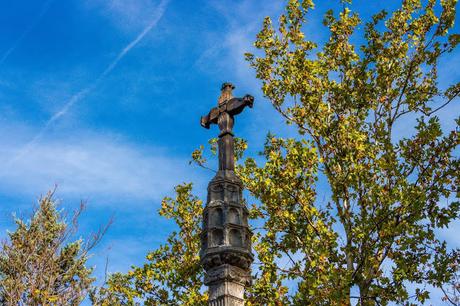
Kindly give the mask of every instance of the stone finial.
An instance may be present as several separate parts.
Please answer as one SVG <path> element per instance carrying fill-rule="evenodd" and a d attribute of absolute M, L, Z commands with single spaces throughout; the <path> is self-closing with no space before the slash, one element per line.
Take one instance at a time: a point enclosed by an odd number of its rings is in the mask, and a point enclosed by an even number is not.
<path fill-rule="evenodd" d="M 226 82 L 222 84 L 221 89 L 221 95 L 218 100 L 218 104 L 219 106 L 225 104 L 225 102 L 233 98 L 232 90 L 236 87 L 232 84 L 228 82 Z"/>

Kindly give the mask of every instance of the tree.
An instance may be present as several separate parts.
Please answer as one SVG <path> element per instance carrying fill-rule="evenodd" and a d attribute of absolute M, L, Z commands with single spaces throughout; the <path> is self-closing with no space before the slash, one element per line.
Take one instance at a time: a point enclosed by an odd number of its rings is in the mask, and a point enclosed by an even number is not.
<path fill-rule="evenodd" d="M 362 21 L 357 13 L 352 13 L 348 1 L 343 1 L 343 10 L 337 14 L 331 10 L 326 13 L 323 23 L 330 34 L 328 42 L 321 47 L 306 38 L 304 31 L 305 23 L 314 6 L 312 1 L 290 0 L 275 29 L 270 18 L 266 18 L 255 43 L 262 55 L 246 55 L 262 84 L 262 91 L 274 108 L 299 134 L 294 138 L 282 138 L 269 133 L 262 155 L 265 161 L 257 163 L 253 158 L 244 159 L 237 170 L 246 187 L 258 201 L 251 209 L 251 216 L 261 224 L 254 238 L 254 248 L 257 255 L 254 284 L 248 295 L 247 305 L 349 305 L 355 300 L 361 305 L 386 305 L 391 302 L 406 305 L 422 304 L 431 296 L 427 285 L 446 291 L 446 302 L 451 301 L 446 286 L 456 282 L 460 251 L 449 247 L 437 233 L 459 217 L 460 160 L 458 155 L 460 118 L 451 123 L 452 129 L 441 128 L 439 112 L 457 98 L 460 92 L 460 83 L 445 88 L 438 83 L 438 64 L 441 58 L 452 52 L 459 42 L 459 35 L 449 33 L 454 24 L 457 0 L 403 1 L 400 9 L 392 13 L 382 11 L 372 17 L 361 31 L 357 30 Z M 418 118 L 412 133 L 397 135 L 394 128 L 409 118 Z M 188 245 L 170 240 L 170 247 L 185 246 L 197 252 L 198 240 Z M 193 153 L 194 160 L 204 167 L 206 160 L 201 149 Z M 326 199 L 317 198 L 319 185 L 327 185 Z M 176 285 L 162 281 L 162 277 L 154 274 L 153 278 L 168 289 Z M 196 227 L 182 227 L 182 236 L 189 236 Z M 166 272 L 176 274 L 178 266 L 168 266 Z M 198 206 L 188 212 L 194 216 L 202 212 Z M 194 269 L 198 276 L 195 280 L 200 280 L 202 270 Z M 361 46 L 353 41 L 363 41 Z"/>
<path fill-rule="evenodd" d="M 457 97 L 460 91 L 459 83 L 442 90 L 437 82 L 437 67 L 441 56 L 452 51 L 459 42 L 459 34 L 448 34 L 454 23 L 457 1 L 427 1 L 403 0 L 401 8 L 390 15 L 383 10 L 364 26 L 364 44 L 358 47 L 351 42 L 361 19 L 346 6 L 338 15 L 329 10 L 323 20 L 330 33 L 329 40 L 319 53 L 315 43 L 305 38 L 301 28 L 313 6 L 312 1 L 289 1 L 286 14 L 280 17 L 278 31 L 273 26 L 271 20 L 267 18 L 255 44 L 265 54 L 261 57 L 246 55 L 263 83 L 262 90 L 274 107 L 288 122 L 296 127 L 300 137 L 294 139 L 285 139 L 269 136 L 264 151 L 267 162 L 261 168 L 250 158 L 241 169 L 248 189 L 262 202 L 259 212 L 264 219 L 266 232 L 257 250 L 274 254 L 262 261 L 263 269 L 281 279 L 296 279 L 299 288 L 290 301 L 294 304 L 349 304 L 351 298 L 357 298 L 362 305 L 388 304 L 391 300 L 402 304 L 423 303 L 429 296 L 426 284 L 440 288 L 451 280 L 455 272 L 451 264 L 459 260 L 459 250 L 449 250 L 446 243 L 437 239 L 436 230 L 446 226 L 459 215 L 459 161 L 458 154 L 460 118 L 456 120 L 454 129 L 443 132 L 437 113 Z M 418 117 L 414 133 L 398 140 L 394 130 L 395 124 L 411 115 Z M 330 197 L 325 204 L 316 200 L 315 182 L 322 174 L 330 187 Z M 292 263 L 286 271 L 274 271 L 274 258 L 286 255 Z M 414 300 L 409 292 L 409 284 L 416 286 Z M 355 285 L 359 290 L 358 296 L 353 297 L 351 291 Z"/>
<path fill-rule="evenodd" d="M 2 243 L 0 253 L 0 299 L 3 305 L 79 305 L 86 296 L 95 278 L 91 277 L 92 269 L 87 267 L 88 253 L 99 241 L 107 227 L 94 235 L 92 239 L 85 243 L 81 239 L 73 242 L 67 242 L 77 229 L 77 220 L 84 207 L 83 203 L 73 216 L 70 225 L 66 223 L 64 218 L 56 208 L 56 202 L 53 198 L 53 191 L 40 199 L 38 208 L 34 212 L 30 220 L 26 221 L 19 218 L 15 218 L 16 230 L 8 233 L 8 239 Z"/>
<path fill-rule="evenodd" d="M 175 221 L 180 231 L 171 233 L 165 244 L 161 245 L 158 249 L 151 252 L 145 257 L 149 262 L 140 267 L 133 266 L 127 274 L 118 273 L 112 274 L 105 285 L 91 293 L 91 299 L 94 305 L 108 306 L 121 305 L 146 305 L 190 305 L 203 306 L 207 305 L 207 295 L 202 293 L 203 271 L 199 264 L 199 257 L 202 208 L 202 201 L 191 194 L 192 184 L 184 184 L 175 187 L 176 195 L 175 199 L 167 197 L 162 201 L 162 206 L 159 211 L 160 215 Z"/>

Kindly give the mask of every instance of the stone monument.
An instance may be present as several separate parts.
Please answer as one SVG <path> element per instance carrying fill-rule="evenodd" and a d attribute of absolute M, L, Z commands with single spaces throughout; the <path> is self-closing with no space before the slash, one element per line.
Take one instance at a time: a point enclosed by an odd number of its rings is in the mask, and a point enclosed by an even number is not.
<path fill-rule="evenodd" d="M 208 185 L 207 203 L 203 213 L 203 227 L 201 239 L 202 245 L 200 255 L 205 274 L 204 282 L 209 288 L 209 306 L 244 306 L 244 296 L 245 288 L 251 284 L 251 273 L 250 266 L 253 261 L 253 255 L 251 251 L 251 232 L 248 225 L 248 210 L 243 202 L 242 195 L 243 186 L 241 181 L 234 172 L 234 136 L 233 131 L 234 117 L 243 111 L 246 106 L 252 108 L 254 100 L 253 96 L 247 95 L 242 98 L 233 98 L 232 91 L 235 87 L 229 83 L 224 83 L 221 88 L 222 92 L 217 107 L 212 108 L 208 115 L 201 117 L 201 125 L 209 130 L 210 124 L 218 124 L 220 131 L 218 143 L 219 169 L 216 175 Z"/>

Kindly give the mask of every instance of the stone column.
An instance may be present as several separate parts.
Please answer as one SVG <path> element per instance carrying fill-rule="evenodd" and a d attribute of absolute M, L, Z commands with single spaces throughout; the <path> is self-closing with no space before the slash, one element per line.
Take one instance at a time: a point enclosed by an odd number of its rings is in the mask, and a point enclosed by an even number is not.
<path fill-rule="evenodd" d="M 219 151 L 219 170 L 208 186 L 208 193 L 207 202 L 203 212 L 203 227 L 201 239 L 202 245 L 200 253 L 201 263 L 205 271 L 204 283 L 209 287 L 209 306 L 243 306 L 245 289 L 251 282 L 250 266 L 253 261 L 253 255 L 251 251 L 251 232 L 248 225 L 248 210 L 242 199 L 243 184 L 234 171 L 234 142 L 232 129 L 234 124 L 234 116 L 239 114 L 247 106 L 252 107 L 254 98 L 248 95 L 243 98 L 234 98 L 230 91 L 235 87 L 229 83 L 223 83 L 222 88 L 222 94 L 219 100 L 218 107 L 213 108 L 208 115 L 201 118 L 201 125 L 207 129 L 212 124 L 217 124 L 220 130 L 218 147 Z"/>
<path fill-rule="evenodd" d="M 208 187 L 208 200 L 204 211 L 202 239 L 201 261 L 205 270 L 205 283 L 209 288 L 209 305 L 227 306 L 232 305 L 243 305 L 245 287 L 250 285 L 251 281 L 250 268 L 253 258 L 251 251 L 251 232 L 248 226 L 248 210 L 242 202 L 242 184 L 232 171 L 219 171 L 215 178 L 211 181 Z"/>

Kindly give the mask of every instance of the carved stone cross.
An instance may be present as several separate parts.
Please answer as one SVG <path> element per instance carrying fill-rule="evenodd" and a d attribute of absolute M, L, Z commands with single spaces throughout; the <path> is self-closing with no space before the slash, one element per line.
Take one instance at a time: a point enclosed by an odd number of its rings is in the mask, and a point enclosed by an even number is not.
<path fill-rule="evenodd" d="M 219 170 L 234 170 L 234 140 L 233 135 L 234 116 L 240 114 L 247 105 L 252 109 L 254 99 L 251 95 L 246 95 L 242 98 L 234 98 L 231 91 L 235 88 L 231 83 L 223 83 L 221 90 L 221 95 L 219 98 L 217 107 L 212 108 L 208 115 L 201 117 L 201 125 L 209 130 L 210 124 L 217 124 L 220 130 L 218 146 L 219 150 Z"/>

